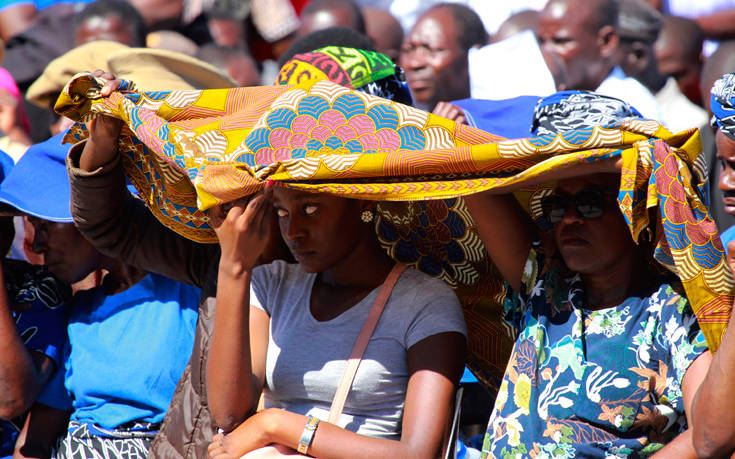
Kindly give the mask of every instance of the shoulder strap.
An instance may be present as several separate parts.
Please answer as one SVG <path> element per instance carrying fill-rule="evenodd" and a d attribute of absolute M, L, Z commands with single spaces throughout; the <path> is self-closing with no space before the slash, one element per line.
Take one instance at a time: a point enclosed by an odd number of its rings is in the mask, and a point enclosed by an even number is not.
<path fill-rule="evenodd" d="M 356 341 L 341 378 L 330 409 L 328 422 L 332 423 L 336 423 L 341 415 L 347 397 L 363 354 L 395 284 L 402 273 L 405 269 L 407 265 L 400 263 L 396 263 L 392 269 L 381 287 L 368 316 Z"/>

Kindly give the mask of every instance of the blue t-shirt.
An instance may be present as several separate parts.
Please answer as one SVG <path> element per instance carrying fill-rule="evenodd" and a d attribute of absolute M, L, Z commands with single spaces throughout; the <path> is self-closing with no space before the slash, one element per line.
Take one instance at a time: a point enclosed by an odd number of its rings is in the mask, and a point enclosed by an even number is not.
<path fill-rule="evenodd" d="M 507 367 L 488 426 L 483 447 L 483 457 L 546 457 L 563 458 L 586 457 L 646 457 L 662 447 L 686 427 L 681 386 L 682 379 L 691 362 L 708 347 L 687 299 L 675 293 L 670 284 L 662 283 L 649 297 L 629 297 L 617 306 L 598 310 L 583 309 L 584 290 L 580 277 L 567 271 L 560 259 L 547 262 L 537 244 L 530 254 L 524 269 L 521 291 L 506 298 L 506 320 L 520 331 Z"/>
<path fill-rule="evenodd" d="M 735 226 L 731 226 L 731 227 L 724 231 L 720 236 L 725 252 L 727 252 L 727 244 L 731 241 L 735 240 Z"/>
<path fill-rule="evenodd" d="M 136 284 L 123 292 L 108 297 L 100 287 L 75 294 L 67 328 L 68 342 L 65 348 L 65 391 L 59 389 L 58 385 L 49 384 L 39 400 L 43 403 L 60 408 L 69 403 L 63 400 L 64 395 L 70 395 L 73 412 L 70 419 L 110 429 L 134 421 L 157 423 L 162 421 L 167 410 L 176 385 L 189 359 L 192 350 L 200 290 L 155 274 L 149 274 Z"/>

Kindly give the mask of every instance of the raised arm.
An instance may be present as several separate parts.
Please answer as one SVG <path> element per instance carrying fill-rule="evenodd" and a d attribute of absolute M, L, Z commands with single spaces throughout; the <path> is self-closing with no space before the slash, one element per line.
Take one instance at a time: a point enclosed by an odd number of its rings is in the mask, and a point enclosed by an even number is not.
<path fill-rule="evenodd" d="M 213 244 L 198 244 L 183 237 L 162 225 L 145 206 L 143 202 L 130 196 L 126 188 L 118 150 L 117 140 L 122 126 L 121 121 L 101 115 L 88 125 L 90 136 L 85 143 L 76 145 L 71 149 L 67 163 L 71 185 L 71 209 L 76 225 L 82 234 L 102 252 L 145 270 L 152 271 L 182 282 L 202 286 L 209 268 L 218 254 L 217 246 Z M 103 88 L 102 92 L 105 96 L 118 82 L 114 80 Z M 97 76 L 112 77 L 108 73 Z"/>
<path fill-rule="evenodd" d="M 524 266 L 535 237 L 533 222 L 521 207 L 512 194 L 495 195 L 486 192 L 464 197 L 465 201 L 478 230 L 479 235 L 490 258 L 499 270 L 502 276 L 516 292 L 520 287 Z"/>
<path fill-rule="evenodd" d="M 258 261 L 262 250 L 267 244 L 273 210 L 269 191 L 252 199 L 247 205 L 235 204 L 225 216 L 221 207 L 217 207 L 210 215 L 219 239 L 222 253 L 219 266 L 214 329 L 207 368 L 207 387 L 210 409 L 218 426 L 227 432 L 231 431 L 256 409 L 265 379 L 265 364 L 268 341 L 269 317 L 264 311 L 250 306 L 250 285 L 252 272 Z"/>
<path fill-rule="evenodd" d="M 731 455 L 735 450 L 735 408 L 732 395 L 735 390 L 735 333 L 735 308 L 733 308 L 728 325 L 719 348 L 713 358 L 708 372 L 697 393 L 694 402 L 692 419 L 693 429 L 693 442 L 698 454 L 702 457 L 722 457 Z M 731 269 L 735 267 L 735 242 L 730 242 L 727 247 L 728 259 Z"/>

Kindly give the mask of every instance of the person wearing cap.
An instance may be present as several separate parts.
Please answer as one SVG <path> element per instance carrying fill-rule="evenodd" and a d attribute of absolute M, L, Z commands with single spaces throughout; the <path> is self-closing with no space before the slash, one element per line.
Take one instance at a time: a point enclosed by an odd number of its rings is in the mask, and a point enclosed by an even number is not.
<path fill-rule="evenodd" d="M 64 283 L 73 284 L 99 269 L 107 272 L 96 288 L 75 292 L 70 305 L 60 377 L 55 378 L 39 397 L 40 403 L 70 412 L 70 420 L 56 446 L 56 458 L 90 458 L 115 456 L 146 457 L 148 448 L 167 410 L 176 384 L 185 366 L 192 346 L 197 310 L 198 289 L 134 267 L 99 252 L 76 230 L 69 208 L 69 183 L 64 161 L 69 147 L 61 144 L 61 135 L 30 148 L 0 187 L 0 201 L 27 215 L 35 231 L 32 250 L 43 254 L 46 268 Z M 39 435 L 58 425 L 41 424 L 46 418 L 45 414 L 33 411 L 23 447 L 31 450 L 50 446 L 39 444 Z"/>
<path fill-rule="evenodd" d="M 506 280 L 505 322 L 519 332 L 490 418 L 483 447 L 483 457 L 645 457 L 658 451 L 664 457 L 690 457 L 694 453 L 686 417 L 697 389 L 706 372 L 711 358 L 703 335 L 678 280 L 667 270 L 658 268 L 651 262 L 656 238 L 651 229 L 635 244 L 616 200 L 620 184 L 620 172 L 595 167 L 558 180 L 552 192 L 542 199 L 539 219 L 549 231 L 539 228 L 511 194 L 481 193 L 466 197 L 466 203 L 490 258 Z M 588 92 L 564 91 L 541 100 L 534 113 L 533 130 L 536 135 L 555 136 L 561 132 L 604 126 L 640 118 L 639 112 L 621 100 Z"/>
<path fill-rule="evenodd" d="M 0 251 L 3 255 L 0 265 L 0 347 L 3 351 L 0 355 L 0 441 L 0 457 L 10 457 L 13 453 L 17 438 L 29 410 L 45 385 L 63 367 L 62 350 L 65 339 L 66 305 L 71 294 L 69 286 L 59 281 L 42 266 L 34 266 L 25 261 L 5 258 L 14 235 L 12 216 L 4 216 L 9 209 L 1 209 L 0 216 Z M 13 161 L 8 155 L 0 151 L 0 183 L 13 168 Z M 66 414 L 48 407 L 44 407 L 51 415 L 64 419 Z"/>

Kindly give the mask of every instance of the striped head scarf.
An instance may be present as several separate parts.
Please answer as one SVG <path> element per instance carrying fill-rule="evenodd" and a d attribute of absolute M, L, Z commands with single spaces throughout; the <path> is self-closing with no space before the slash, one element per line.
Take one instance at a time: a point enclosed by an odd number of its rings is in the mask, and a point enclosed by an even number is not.
<path fill-rule="evenodd" d="M 346 87 L 407 105 L 414 104 L 402 69 L 393 63 L 389 57 L 380 53 L 352 48 L 329 46 L 308 53 L 298 54 L 284 64 L 277 77 L 276 84 L 298 84 L 310 80 L 320 80 L 327 79 L 335 83 Z"/>
<path fill-rule="evenodd" d="M 719 78 L 714 84 L 711 90 L 711 109 L 713 113 L 711 120 L 711 126 L 715 129 L 720 128 L 724 134 L 735 140 L 735 73 L 728 73 Z"/>

